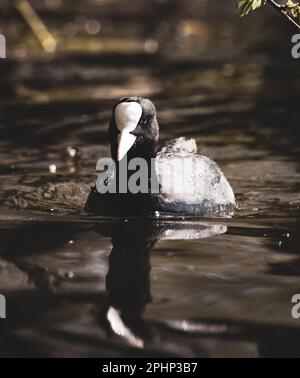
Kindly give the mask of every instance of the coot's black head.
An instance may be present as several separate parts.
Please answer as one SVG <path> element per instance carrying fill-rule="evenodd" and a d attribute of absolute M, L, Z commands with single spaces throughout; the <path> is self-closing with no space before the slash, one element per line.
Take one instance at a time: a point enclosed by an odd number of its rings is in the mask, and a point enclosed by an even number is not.
<path fill-rule="evenodd" d="M 159 133 L 159 128 L 156 116 L 156 111 L 154 105 L 149 99 L 138 97 L 124 97 L 115 104 L 109 126 L 108 137 L 111 144 L 111 153 L 114 160 L 119 161 L 127 155 L 128 160 L 135 157 L 141 157 L 148 160 L 149 159 L 156 156 Z"/>

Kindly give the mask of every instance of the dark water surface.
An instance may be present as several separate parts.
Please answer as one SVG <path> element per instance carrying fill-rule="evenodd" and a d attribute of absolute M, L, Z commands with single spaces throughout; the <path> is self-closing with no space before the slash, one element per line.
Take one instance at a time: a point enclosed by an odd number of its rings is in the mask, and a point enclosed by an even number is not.
<path fill-rule="evenodd" d="M 0 61 L 0 202 L 0 293 L 7 297 L 7 320 L 0 320 L 0 356 L 186 356 L 299 356 L 300 321 L 291 317 L 291 296 L 300 292 L 299 217 L 300 213 L 299 128 L 298 106 L 300 87 L 299 61 L 292 59 L 290 40 L 294 30 L 270 8 L 241 20 L 235 14 L 233 1 L 135 1 L 92 0 L 84 2 L 58 1 L 32 1 L 49 28 L 59 40 L 56 54 L 43 53 L 21 17 L 14 9 L 1 6 L 0 31 L 8 37 L 8 59 Z M 157 106 L 162 140 L 183 135 L 196 138 L 201 153 L 214 158 L 223 169 L 235 191 L 239 207 L 232 219 L 185 219 L 181 218 L 121 219 L 93 217 L 83 212 L 84 202 L 96 178 L 95 167 L 97 159 L 110 153 L 106 139 L 107 123 L 113 103 L 120 96 L 133 94 L 151 97 Z M 100 32 L 95 36 L 88 33 L 92 27 L 91 19 L 100 20 Z"/>

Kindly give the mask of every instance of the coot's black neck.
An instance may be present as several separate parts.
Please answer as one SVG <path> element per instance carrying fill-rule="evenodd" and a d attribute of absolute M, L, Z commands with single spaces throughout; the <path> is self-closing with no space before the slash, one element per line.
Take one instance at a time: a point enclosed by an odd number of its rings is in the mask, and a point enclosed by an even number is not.
<path fill-rule="evenodd" d="M 125 157 L 119 162 L 116 158 L 116 152 L 112 150 L 112 156 L 114 160 L 116 165 L 117 189 L 120 188 L 119 183 L 120 179 L 126 177 L 127 183 L 129 182 L 131 176 L 142 169 L 143 169 L 143 174 L 147 173 L 148 183 L 148 188 L 147 192 L 150 193 L 151 189 L 151 181 L 156 179 L 155 175 L 154 164 L 154 160 L 157 154 L 158 146 L 157 142 L 152 140 L 148 140 L 141 143 L 135 143 L 133 147 L 129 150 Z M 143 166 L 140 166 L 137 159 L 143 159 Z M 131 163 L 136 167 L 133 170 Z M 138 137 L 139 140 L 142 137 Z"/>

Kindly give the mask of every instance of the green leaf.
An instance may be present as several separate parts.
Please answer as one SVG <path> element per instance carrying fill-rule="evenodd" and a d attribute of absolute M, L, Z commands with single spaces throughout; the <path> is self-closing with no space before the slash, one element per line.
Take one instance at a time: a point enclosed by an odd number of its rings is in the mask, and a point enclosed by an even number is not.
<path fill-rule="evenodd" d="M 298 22 L 300 19 L 300 8 L 299 1 L 295 2 L 291 0 L 288 0 L 286 5 L 293 18 L 295 18 Z"/>
<path fill-rule="evenodd" d="M 288 0 L 286 6 L 289 8 L 293 8 L 299 6 L 299 2 L 296 3 L 291 0 Z"/>
<path fill-rule="evenodd" d="M 300 7 L 299 5 L 295 7 L 296 8 L 291 9 L 291 13 L 294 18 L 298 20 L 296 21 L 300 21 Z"/>
<path fill-rule="evenodd" d="M 267 1 L 268 0 L 237 0 L 237 9 L 241 16 L 245 16 L 246 15 L 250 12 L 255 10 L 263 5 L 265 5 Z"/>

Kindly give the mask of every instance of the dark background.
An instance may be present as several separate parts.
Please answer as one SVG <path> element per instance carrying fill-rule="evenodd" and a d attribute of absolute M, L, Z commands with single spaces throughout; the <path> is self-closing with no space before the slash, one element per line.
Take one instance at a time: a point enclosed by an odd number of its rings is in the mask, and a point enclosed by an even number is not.
<path fill-rule="evenodd" d="M 291 57 L 291 37 L 297 30 L 271 8 L 267 6 L 242 19 L 236 14 L 234 1 L 176 0 L 135 1 L 105 0 L 74 1 L 58 0 L 29 1 L 57 42 L 56 51 L 46 52 L 30 27 L 31 22 L 15 8 L 13 0 L 0 2 L 0 31 L 7 39 L 7 59 L 0 60 L 0 292 L 7 296 L 8 318 L 0 322 L 0 355 L 5 356 L 218 356 L 290 356 L 299 354 L 299 322 L 291 317 L 291 297 L 299 291 L 299 125 L 299 61 Z M 162 221 L 129 220 L 127 229 L 119 219 L 95 218 L 83 212 L 85 200 L 96 178 L 95 166 L 98 158 L 109 154 L 106 132 L 112 106 L 123 95 L 139 95 L 151 98 L 157 107 L 162 141 L 182 135 L 196 139 L 200 152 L 216 160 L 230 181 L 237 196 L 238 208 L 231 220 Z M 119 309 L 131 333 L 118 337 L 106 318 L 110 305 Z"/>

